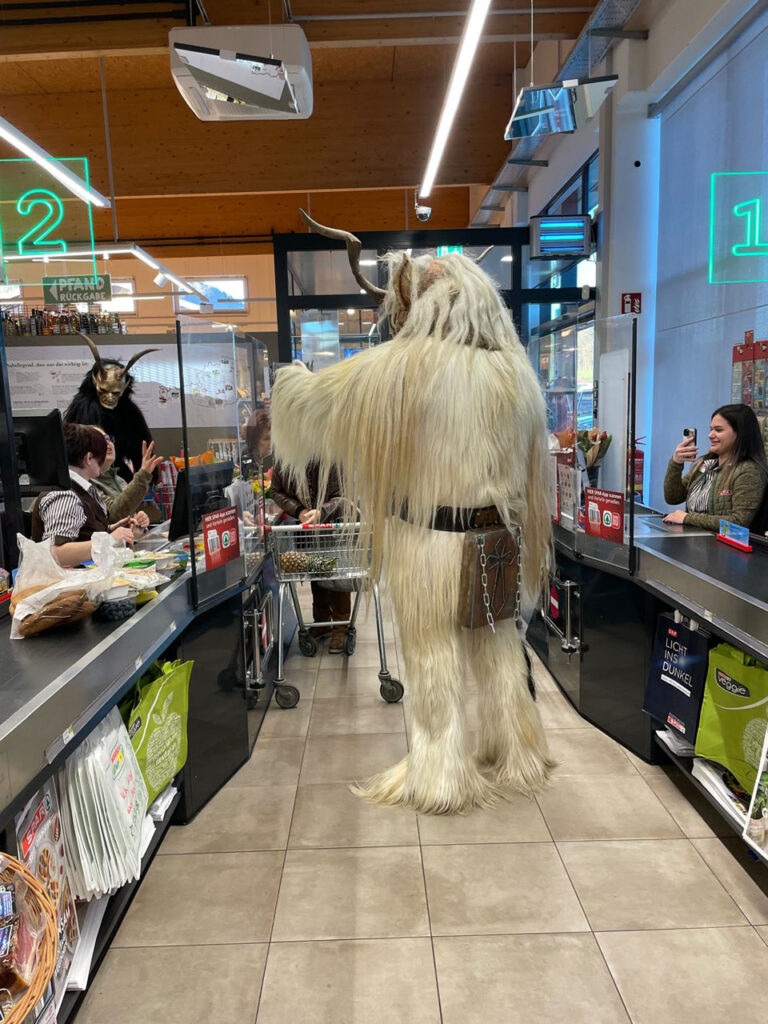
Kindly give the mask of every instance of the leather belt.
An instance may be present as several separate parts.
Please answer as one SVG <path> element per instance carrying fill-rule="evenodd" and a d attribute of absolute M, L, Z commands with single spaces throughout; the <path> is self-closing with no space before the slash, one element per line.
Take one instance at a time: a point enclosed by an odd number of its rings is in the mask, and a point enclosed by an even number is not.
<path fill-rule="evenodd" d="M 472 530 L 504 525 L 501 515 L 496 506 L 488 506 L 476 508 L 461 508 L 455 509 L 445 506 L 437 507 L 431 522 L 427 524 L 428 528 L 443 532 L 463 533 Z M 400 516 L 405 522 L 409 522 L 407 505 L 403 505 Z"/>

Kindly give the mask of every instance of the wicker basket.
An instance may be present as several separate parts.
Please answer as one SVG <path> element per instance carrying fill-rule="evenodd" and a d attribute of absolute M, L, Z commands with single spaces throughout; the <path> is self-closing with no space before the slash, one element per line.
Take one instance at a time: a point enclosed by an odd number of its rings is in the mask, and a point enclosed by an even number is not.
<path fill-rule="evenodd" d="M 23 879 L 27 886 L 26 897 L 30 902 L 34 910 L 40 914 L 44 922 L 44 931 L 39 943 L 34 975 L 31 985 L 17 1000 L 6 1019 L 6 1024 L 21 1024 L 44 995 L 55 969 L 58 947 L 57 911 L 49 894 L 43 885 L 24 864 L 9 855 L 0 853 L 0 875 L 10 874 L 12 882 L 14 877 Z"/>

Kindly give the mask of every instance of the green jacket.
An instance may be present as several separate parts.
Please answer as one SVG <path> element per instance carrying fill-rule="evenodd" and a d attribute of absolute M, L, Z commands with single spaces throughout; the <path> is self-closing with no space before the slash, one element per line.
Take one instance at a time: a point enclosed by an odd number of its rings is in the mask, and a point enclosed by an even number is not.
<path fill-rule="evenodd" d="M 685 525 L 718 532 L 721 519 L 749 527 L 761 503 L 768 480 L 758 465 L 749 459 L 731 467 L 724 467 L 717 476 L 710 496 L 709 513 L 686 512 Z M 683 478 L 683 466 L 670 460 L 664 480 L 664 500 L 670 504 L 680 504 L 686 500 L 690 483 L 694 473 L 698 471 L 703 460 L 699 459 L 692 467 L 689 473 Z"/>
<path fill-rule="evenodd" d="M 151 482 L 151 475 L 141 468 L 134 475 L 130 483 L 125 484 L 112 467 L 97 478 L 93 482 L 101 493 L 107 506 L 110 523 L 114 523 L 128 516 L 134 515 L 138 511 L 146 496 Z"/>

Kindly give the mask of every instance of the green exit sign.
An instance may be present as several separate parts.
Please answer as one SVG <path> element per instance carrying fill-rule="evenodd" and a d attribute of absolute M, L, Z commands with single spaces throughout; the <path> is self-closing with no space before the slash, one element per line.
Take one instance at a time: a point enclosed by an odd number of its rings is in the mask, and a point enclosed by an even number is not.
<path fill-rule="evenodd" d="M 444 256 L 450 253 L 454 253 L 463 254 L 463 245 L 446 245 L 437 247 L 437 256 L 440 257 Z"/>

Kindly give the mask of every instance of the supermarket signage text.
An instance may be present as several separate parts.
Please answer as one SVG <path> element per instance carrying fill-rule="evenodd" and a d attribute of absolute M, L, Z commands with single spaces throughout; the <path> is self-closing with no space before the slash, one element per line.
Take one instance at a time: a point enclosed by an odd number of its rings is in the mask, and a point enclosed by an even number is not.
<path fill-rule="evenodd" d="M 711 175 L 710 198 L 709 283 L 715 284 L 768 282 L 768 171 L 754 172 L 716 172 Z"/>
<path fill-rule="evenodd" d="M 45 304 L 94 303 L 112 300 L 111 277 L 108 273 L 95 276 L 70 276 L 46 277 L 42 279 Z"/>

